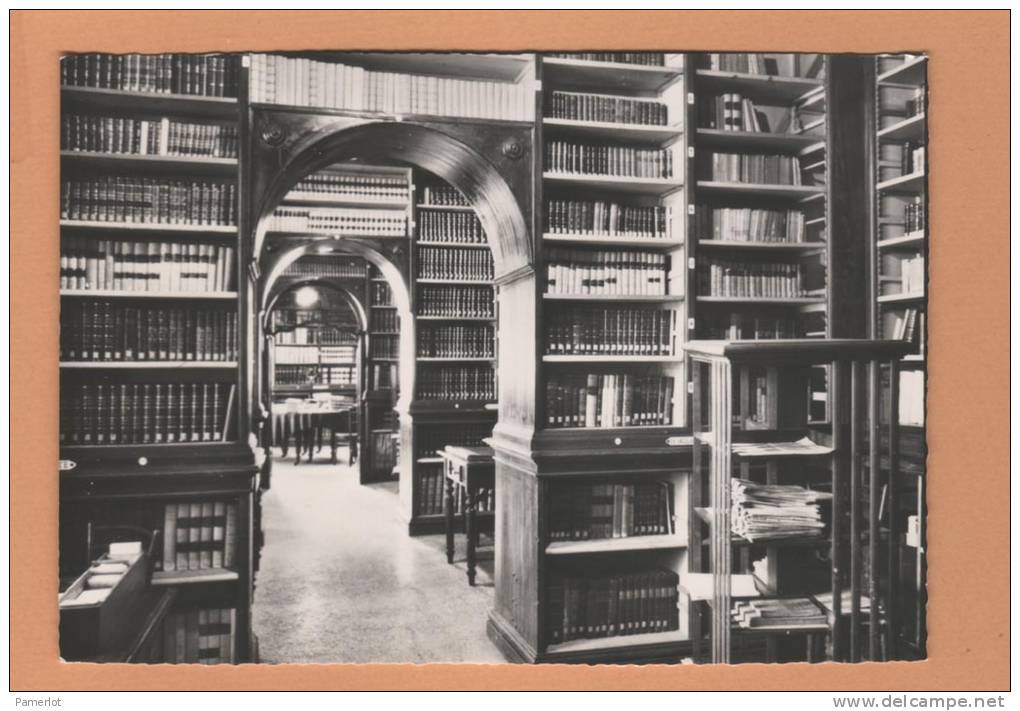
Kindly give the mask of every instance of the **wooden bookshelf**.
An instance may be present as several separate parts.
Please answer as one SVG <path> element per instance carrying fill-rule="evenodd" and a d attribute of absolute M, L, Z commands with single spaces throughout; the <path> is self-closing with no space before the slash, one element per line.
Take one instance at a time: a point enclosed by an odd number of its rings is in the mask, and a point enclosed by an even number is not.
<path fill-rule="evenodd" d="M 611 122 L 585 121 L 549 118 L 543 118 L 543 127 L 548 133 L 558 132 L 603 141 L 625 141 L 637 144 L 665 145 L 677 139 L 682 133 L 682 126 L 630 124 Z"/>
<path fill-rule="evenodd" d="M 557 172 L 547 172 L 543 174 L 543 181 L 552 184 L 560 184 L 577 188 L 587 188 L 633 194 L 663 196 L 683 189 L 683 184 L 673 179 L 661 178 L 638 178 L 602 175 L 565 173 Z"/>
<path fill-rule="evenodd" d="M 237 224 L 203 224 L 197 213 L 190 220 L 163 214 L 165 222 L 74 219 L 76 194 L 65 195 L 67 214 L 60 221 L 61 253 L 68 256 L 68 274 L 60 289 L 65 319 L 83 309 L 108 309 L 103 328 L 111 328 L 137 303 L 153 309 L 205 315 L 201 322 L 211 324 L 213 315 L 236 316 L 236 342 L 222 341 L 238 355 L 221 360 L 195 359 L 133 360 L 124 352 L 118 360 L 63 360 L 61 364 L 61 458 L 76 465 L 60 472 L 61 575 L 87 565 L 95 553 L 84 549 L 87 526 L 108 527 L 131 525 L 162 534 L 171 523 L 169 508 L 183 506 L 195 512 L 229 511 L 230 540 L 225 542 L 229 565 L 214 566 L 204 553 L 177 570 L 170 553 L 172 541 L 158 537 L 153 587 L 186 588 L 165 611 L 170 616 L 199 600 L 235 610 L 235 630 L 224 658 L 242 662 L 251 659 L 250 611 L 253 568 L 248 531 L 257 505 L 252 494 L 257 471 L 251 449 L 246 444 L 249 414 L 239 393 L 245 392 L 247 372 L 239 363 L 245 358 L 247 297 L 239 287 L 244 250 Z M 216 287 L 182 291 L 94 288 L 103 271 L 88 261 L 106 253 L 107 267 L 121 257 L 109 247 L 117 243 L 159 243 L 158 261 L 172 245 L 193 245 L 229 260 L 215 275 Z M 230 97 L 173 94 L 77 86 L 61 86 L 61 110 L 66 117 L 79 114 L 177 120 L 196 124 L 240 126 L 242 100 Z M 62 181 L 91 181 L 108 176 L 203 183 L 239 186 L 241 167 L 239 159 L 190 155 L 151 155 L 65 150 L 60 151 Z M 78 399 L 147 392 L 151 382 L 155 397 L 185 399 L 185 391 L 223 399 L 201 407 L 218 408 L 215 422 L 207 422 L 202 433 L 178 434 L 179 422 L 155 418 L 147 444 L 125 444 L 129 434 L 114 415 L 98 420 L 95 438 L 76 435 L 84 424 Z M 181 60 L 235 65 L 240 84 L 245 80 L 238 58 L 219 56 Z M 240 213 L 222 191 L 210 211 Z M 68 322 L 60 329 L 65 337 L 82 335 Z M 141 64 L 137 54 L 119 61 Z M 87 277 L 74 276 L 73 260 Z M 162 661 L 131 653 L 139 661 Z M 184 336 L 168 325 L 170 337 Z M 68 68 L 74 57 L 64 57 Z M 240 201 L 240 188 L 232 194 Z"/>
<path fill-rule="evenodd" d="M 821 80 L 796 76 L 782 76 L 733 72 L 709 69 L 698 69 L 696 73 L 696 81 L 699 86 L 711 91 L 724 92 L 735 92 L 764 103 L 774 102 L 781 103 L 789 103 L 805 97 L 816 91 L 821 85 Z"/>
<path fill-rule="evenodd" d="M 615 87 L 624 92 L 633 92 L 639 94 L 660 92 L 666 87 L 683 78 L 683 65 L 675 56 L 666 58 L 670 65 L 656 66 L 610 62 L 591 61 L 580 59 L 553 57 L 542 57 L 543 79 L 553 85 L 568 87 L 573 90 L 604 91 L 607 86 Z"/>

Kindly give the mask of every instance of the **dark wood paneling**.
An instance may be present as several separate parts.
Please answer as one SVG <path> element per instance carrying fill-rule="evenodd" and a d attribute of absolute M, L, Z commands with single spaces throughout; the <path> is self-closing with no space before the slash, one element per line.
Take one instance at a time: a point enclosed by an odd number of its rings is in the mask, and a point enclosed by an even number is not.
<path fill-rule="evenodd" d="M 828 294 L 829 338 L 867 338 L 870 313 L 868 282 L 870 255 L 867 238 L 871 231 L 871 207 L 872 203 L 870 159 L 874 132 L 871 107 L 873 100 L 873 57 L 864 55 L 839 54 L 829 57 L 830 79 L 827 86 L 828 115 L 833 119 L 828 122 L 829 143 L 828 160 L 829 183 L 828 188 L 829 212 Z"/>

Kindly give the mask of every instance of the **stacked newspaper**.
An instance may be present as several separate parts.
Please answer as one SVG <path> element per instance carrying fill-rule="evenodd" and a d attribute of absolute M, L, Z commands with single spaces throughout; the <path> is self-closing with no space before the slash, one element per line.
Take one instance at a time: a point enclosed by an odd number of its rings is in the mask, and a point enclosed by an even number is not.
<path fill-rule="evenodd" d="M 794 485 L 775 485 L 759 484 L 745 479 L 735 478 L 731 482 L 731 525 L 734 533 L 752 542 L 818 536 L 822 535 L 825 525 L 822 519 L 820 502 L 831 499 L 831 495 Z"/>

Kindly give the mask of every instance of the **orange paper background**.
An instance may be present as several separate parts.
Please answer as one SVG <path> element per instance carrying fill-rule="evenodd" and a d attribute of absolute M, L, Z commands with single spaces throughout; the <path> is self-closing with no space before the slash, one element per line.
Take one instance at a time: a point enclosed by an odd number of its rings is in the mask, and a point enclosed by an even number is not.
<path fill-rule="evenodd" d="M 293 11 L 14 11 L 11 16 L 11 387 L 11 688 L 16 690 L 155 689 L 948 689 L 1009 689 L 1009 346 L 1009 12 L 1005 11 Z M 66 51 L 185 52 L 303 49 L 524 50 L 588 49 L 855 52 L 925 51 L 930 55 L 930 207 L 929 508 L 930 588 L 929 661 L 916 663 L 788 665 L 607 667 L 543 665 L 248 665 L 225 667 L 61 664 L 57 646 L 57 443 L 59 54 Z"/>

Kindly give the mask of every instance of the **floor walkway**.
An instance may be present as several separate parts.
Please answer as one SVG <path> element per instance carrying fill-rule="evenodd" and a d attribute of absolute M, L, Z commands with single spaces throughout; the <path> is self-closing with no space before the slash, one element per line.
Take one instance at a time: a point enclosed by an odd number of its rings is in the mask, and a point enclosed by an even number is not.
<path fill-rule="evenodd" d="M 353 469 L 325 464 L 296 465 L 278 460 L 273 463 L 272 488 L 262 497 L 265 545 L 256 579 L 253 620 L 261 661 L 269 663 L 350 662 L 504 662 L 503 658 L 485 635 L 485 620 L 492 603 L 491 552 L 480 564 L 478 586 L 470 588 L 466 581 L 462 535 L 457 537 L 456 565 L 446 564 L 442 535 L 410 538 L 399 514 L 396 483 L 361 486 Z"/>

